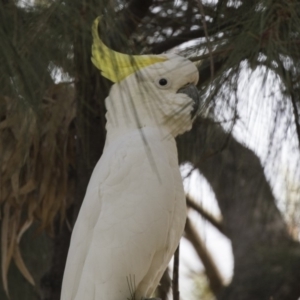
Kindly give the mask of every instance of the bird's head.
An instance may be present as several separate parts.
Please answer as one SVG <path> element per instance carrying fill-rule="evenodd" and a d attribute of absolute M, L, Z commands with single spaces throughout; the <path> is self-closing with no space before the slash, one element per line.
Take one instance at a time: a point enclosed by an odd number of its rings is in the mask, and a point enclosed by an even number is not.
<path fill-rule="evenodd" d="M 176 136 L 190 130 L 192 126 L 192 122 L 196 115 L 199 107 L 199 93 L 196 87 L 199 78 L 199 74 L 196 65 L 187 59 L 183 57 L 173 54 L 155 55 L 136 55 L 132 56 L 116 52 L 108 48 L 100 39 L 98 33 L 98 24 L 100 19 L 98 17 L 93 24 L 92 33 L 93 33 L 92 62 L 97 68 L 101 70 L 102 75 L 115 83 L 112 87 L 109 95 L 106 100 L 108 128 L 141 128 L 149 126 L 155 126 L 161 128 L 166 132 Z"/>

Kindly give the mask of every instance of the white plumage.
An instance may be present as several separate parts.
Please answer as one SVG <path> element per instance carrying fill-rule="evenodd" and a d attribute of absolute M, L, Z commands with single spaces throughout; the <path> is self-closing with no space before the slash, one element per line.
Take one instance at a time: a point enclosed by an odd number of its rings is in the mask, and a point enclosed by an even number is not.
<path fill-rule="evenodd" d="M 72 238 L 65 270 L 61 298 L 63 300 L 119 300 L 148 298 L 152 296 L 178 244 L 183 231 L 186 218 L 186 206 L 181 176 L 179 171 L 176 145 L 174 137 L 190 129 L 192 124 L 191 113 L 195 102 L 185 94 L 176 92 L 181 88 L 189 84 L 195 84 L 198 80 L 198 71 L 193 63 L 177 55 L 165 55 L 166 61 L 155 63 L 139 70 L 113 85 L 109 95 L 106 100 L 107 114 L 107 138 L 103 154 L 93 171 L 81 209 L 72 234 Z"/>

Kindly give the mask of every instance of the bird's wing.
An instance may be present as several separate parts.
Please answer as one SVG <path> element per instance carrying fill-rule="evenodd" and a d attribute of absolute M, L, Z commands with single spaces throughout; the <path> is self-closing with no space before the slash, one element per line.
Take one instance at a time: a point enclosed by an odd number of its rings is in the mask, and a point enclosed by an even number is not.
<path fill-rule="evenodd" d="M 126 299 L 147 274 L 157 250 L 163 253 L 167 244 L 170 220 L 173 214 L 172 210 L 174 198 L 174 181 L 167 154 L 161 143 L 157 143 L 148 136 L 147 140 L 150 146 L 150 156 L 154 159 L 152 163 L 139 131 L 134 137 L 127 138 L 113 148 L 108 147 L 95 169 L 90 181 L 86 196 L 74 229 L 64 277 L 62 300 Z M 162 269 L 165 258 L 161 254 Z"/>
<path fill-rule="evenodd" d="M 87 191 L 74 227 L 73 229 L 64 275 L 62 288 L 61 299 L 64 300 L 73 300 L 75 296 L 80 280 L 87 253 L 91 243 L 93 229 L 100 215 L 102 202 L 100 190 L 102 184 L 109 173 L 109 164 L 103 156 L 98 162 L 94 170 L 88 186 Z"/>

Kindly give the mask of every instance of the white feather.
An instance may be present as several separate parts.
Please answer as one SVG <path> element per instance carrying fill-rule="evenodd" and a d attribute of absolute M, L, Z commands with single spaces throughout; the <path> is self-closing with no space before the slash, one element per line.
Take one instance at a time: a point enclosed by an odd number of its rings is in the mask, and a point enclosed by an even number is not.
<path fill-rule="evenodd" d="M 179 56 L 172 56 L 172 60 L 156 64 L 128 77 L 120 83 L 114 85 L 106 102 L 107 110 L 107 139 L 103 155 L 94 169 L 80 212 L 73 231 L 64 277 L 61 300 L 113 300 L 132 299 L 132 294 L 139 300 L 152 295 L 176 248 L 183 232 L 186 216 L 186 204 L 178 164 L 177 151 L 174 136 L 191 127 L 190 114 L 193 102 L 185 95 L 175 92 L 187 83 L 198 81 L 198 72 L 193 64 Z M 169 89 L 157 88 L 156 79 L 166 75 L 171 82 Z"/>

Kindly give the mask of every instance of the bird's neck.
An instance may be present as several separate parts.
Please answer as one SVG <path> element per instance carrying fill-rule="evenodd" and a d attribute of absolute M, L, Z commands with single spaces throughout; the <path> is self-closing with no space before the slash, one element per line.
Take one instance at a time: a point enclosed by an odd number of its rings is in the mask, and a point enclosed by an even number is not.
<path fill-rule="evenodd" d="M 161 127 L 153 126 L 149 125 L 140 127 L 127 125 L 125 126 L 111 126 L 108 122 L 106 127 L 107 131 L 106 142 L 108 144 L 112 143 L 117 140 L 129 138 L 137 134 L 143 140 L 147 143 L 147 137 L 151 135 L 151 138 L 155 138 L 155 140 L 163 142 L 169 142 L 169 141 L 173 143 L 175 141 L 174 137 L 170 134 L 169 130 L 163 126 Z"/>
<path fill-rule="evenodd" d="M 110 93 L 110 96 L 105 99 L 107 111 L 106 116 L 107 124 L 106 122 L 107 139 L 111 141 L 122 136 L 138 132 L 143 135 L 146 132 L 156 132 L 157 138 L 162 140 L 169 139 L 172 135 L 169 126 L 162 124 L 162 118 L 160 108 L 155 109 L 147 107 L 146 100 L 142 104 L 138 101 L 136 102 L 132 99 L 128 99 L 125 94 L 124 96 L 117 99 L 115 93 Z"/>

